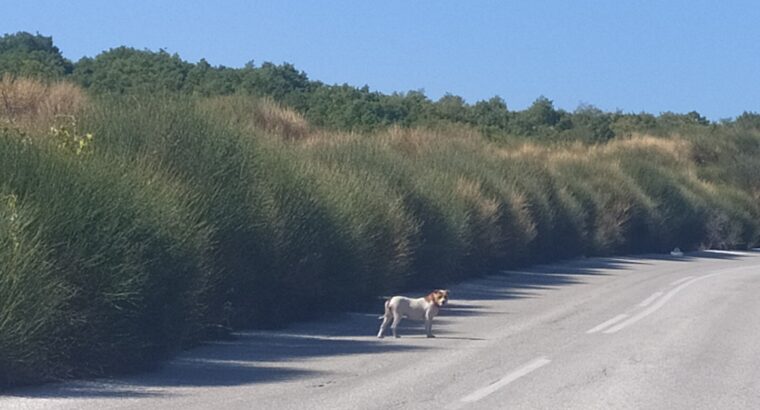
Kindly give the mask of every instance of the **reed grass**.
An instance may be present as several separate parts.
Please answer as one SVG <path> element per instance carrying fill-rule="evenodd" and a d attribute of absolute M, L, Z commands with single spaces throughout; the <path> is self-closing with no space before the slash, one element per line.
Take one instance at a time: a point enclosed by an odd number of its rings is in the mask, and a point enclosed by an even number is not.
<path fill-rule="evenodd" d="M 137 369 L 223 330 L 252 326 L 272 327 L 332 310 L 374 307 L 378 297 L 414 287 L 432 288 L 501 269 L 571 257 L 718 247 L 755 247 L 760 236 L 759 178 L 760 135 L 739 129 L 719 141 L 703 134 L 662 136 L 635 135 L 596 145 L 576 143 L 548 144 L 518 140 L 496 144 L 465 128 L 445 125 L 412 129 L 396 127 L 365 134 L 330 132 L 311 127 L 297 113 L 268 101 L 239 96 L 189 99 L 175 95 L 102 96 L 69 104 L 48 103 L 66 99 L 55 94 L 79 95 L 63 86 L 5 79 L 1 86 L 23 93 L 6 98 L 0 142 L 0 386 Z M 64 132 L 40 126 L 73 106 L 75 119 Z M 66 149 L 60 138 L 79 138 L 91 134 L 86 151 Z"/>

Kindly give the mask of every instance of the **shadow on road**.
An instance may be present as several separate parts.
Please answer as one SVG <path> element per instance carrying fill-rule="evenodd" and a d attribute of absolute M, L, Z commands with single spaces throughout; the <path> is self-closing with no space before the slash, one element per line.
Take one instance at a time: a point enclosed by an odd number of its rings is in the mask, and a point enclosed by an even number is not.
<path fill-rule="evenodd" d="M 212 342 L 183 353 L 154 372 L 114 379 L 56 384 L 5 392 L 6 395 L 29 398 L 105 398 L 112 397 L 137 398 L 169 395 L 166 389 L 173 387 L 215 387 L 277 382 L 321 376 L 320 372 L 299 368 L 299 363 L 310 358 L 333 356 L 415 351 L 435 348 L 435 344 L 420 346 L 419 339 L 424 339 L 423 323 L 404 320 L 399 329 L 403 339 L 412 339 L 415 343 L 399 343 L 389 340 L 379 340 L 374 337 L 380 324 L 378 317 L 382 312 L 383 300 L 378 300 L 376 312 L 332 314 L 316 321 L 294 324 L 282 331 L 253 331 L 236 333 L 233 340 Z M 436 320 L 434 331 L 439 338 L 446 339 L 479 340 L 461 336 L 447 327 L 454 318 L 505 313 L 484 309 L 477 301 L 535 297 L 536 291 L 581 283 L 590 275 L 607 275 L 610 270 L 629 269 L 652 260 L 692 261 L 700 258 L 715 259 L 734 259 L 742 257 L 742 253 L 720 252 L 695 252 L 679 257 L 664 255 L 645 255 L 629 257 L 579 259 L 559 264 L 541 265 L 518 271 L 505 271 L 453 286 L 452 301 Z M 409 296 L 421 296 L 425 293 L 411 292 Z"/>
<path fill-rule="evenodd" d="M 497 273 L 459 285 L 452 294 L 452 299 L 461 299 L 469 302 L 485 300 L 500 300 L 533 297 L 536 291 L 582 283 L 584 277 L 594 275 L 606 275 L 609 270 L 625 269 L 633 265 L 643 263 L 636 260 L 621 258 L 591 258 L 589 259 L 579 259 L 558 264 L 542 265 L 535 266 L 522 270 L 508 270 Z M 456 316 L 462 313 L 456 311 L 451 313 Z"/>
<path fill-rule="evenodd" d="M 607 275 L 610 270 L 630 269 L 638 265 L 647 264 L 651 261 L 662 261 L 689 262 L 701 259 L 730 260 L 741 258 L 745 254 L 757 254 L 757 251 L 730 252 L 716 251 L 700 251 L 688 253 L 679 257 L 672 256 L 668 254 L 649 254 L 626 257 L 605 257 L 576 259 L 555 264 L 541 265 L 534 266 L 520 271 L 510 270 L 504 271 L 478 279 L 469 281 L 457 287 L 455 292 L 451 295 L 453 300 L 459 299 L 471 301 L 511 299 L 533 297 L 535 291 L 582 283 L 584 277 L 595 275 Z M 474 311 L 468 309 L 477 309 L 477 305 L 472 305 L 449 313 L 454 316 L 461 315 L 468 315 Z"/>
<path fill-rule="evenodd" d="M 276 382 L 320 376 L 320 372 L 297 368 L 301 360 L 322 356 L 333 356 L 357 354 L 398 352 L 425 349 L 423 347 L 383 342 L 374 338 L 365 340 L 347 340 L 318 337 L 303 333 L 294 334 L 278 332 L 245 332 L 236 334 L 235 341 L 213 342 L 186 352 L 161 366 L 157 371 L 115 379 L 62 383 L 33 388 L 20 389 L 3 393 L 9 396 L 32 398 L 98 398 L 121 397 L 125 398 L 158 397 L 168 395 L 165 389 L 176 387 L 217 387 Z"/>

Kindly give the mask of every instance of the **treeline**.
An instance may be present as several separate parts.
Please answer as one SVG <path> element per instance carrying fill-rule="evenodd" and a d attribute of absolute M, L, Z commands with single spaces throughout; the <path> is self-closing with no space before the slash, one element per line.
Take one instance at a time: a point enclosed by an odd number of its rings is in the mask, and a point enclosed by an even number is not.
<path fill-rule="evenodd" d="M 760 127 L 760 114 L 745 112 L 735 119 L 713 124 L 695 111 L 686 114 L 664 113 L 657 115 L 642 113 L 605 112 L 591 105 L 584 105 L 571 112 L 555 108 L 551 100 L 543 96 L 538 98 L 526 110 L 510 111 L 505 100 L 498 96 L 470 104 L 459 96 L 448 94 L 435 101 L 430 100 L 421 90 L 386 94 L 348 85 L 329 85 L 312 79 L 289 63 L 278 65 L 266 62 L 257 67 L 252 61 L 241 68 L 214 66 L 203 59 L 194 64 L 162 50 L 156 52 L 125 47 L 113 48 L 94 57 L 85 57 L 76 62 L 67 61 L 49 37 L 21 32 L 0 37 L 0 71 L 18 76 L 51 79 L 69 79 L 94 94 L 138 94 L 146 92 L 165 92 L 208 97 L 238 94 L 272 98 L 278 103 L 294 108 L 315 126 L 344 131 L 372 131 L 395 125 L 407 127 L 432 126 L 450 123 L 472 126 L 495 141 L 517 136 L 559 141 L 576 140 L 594 143 L 634 133 L 666 134 L 685 127 L 740 126 Z"/>

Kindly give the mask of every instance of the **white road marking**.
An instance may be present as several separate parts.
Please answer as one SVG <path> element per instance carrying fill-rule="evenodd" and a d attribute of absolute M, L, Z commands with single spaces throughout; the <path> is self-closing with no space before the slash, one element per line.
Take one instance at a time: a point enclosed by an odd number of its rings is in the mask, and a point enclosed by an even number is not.
<path fill-rule="evenodd" d="M 628 315 L 626 314 L 621 314 L 611 319 L 606 321 L 595 327 L 587 331 L 586 333 L 589 334 L 598 332 L 628 317 Z"/>
<path fill-rule="evenodd" d="M 682 278 L 671 283 L 670 286 L 675 286 L 688 280 L 694 278 L 694 276 L 687 276 L 683 278 Z"/>
<path fill-rule="evenodd" d="M 475 391 L 461 399 L 461 402 L 470 403 L 478 401 L 488 396 L 518 379 L 547 364 L 552 361 L 544 357 L 540 357 L 530 362 L 508 374 L 496 382 L 490 385 Z"/>
<path fill-rule="evenodd" d="M 643 301 L 637 306 L 641 307 L 645 307 L 649 305 L 656 299 L 664 293 L 662 292 L 656 292 L 649 297 Z"/>
<path fill-rule="evenodd" d="M 718 254 L 722 254 L 736 256 L 753 256 L 753 253 L 747 252 L 738 251 L 726 250 L 706 250 L 705 252 Z M 758 249 L 754 249 L 752 250 L 756 250 Z"/>
<path fill-rule="evenodd" d="M 606 334 L 614 333 L 621 330 L 626 327 L 631 325 L 660 309 L 669 300 L 679 292 L 694 283 L 700 280 L 717 275 L 719 273 L 714 273 L 694 278 L 683 283 L 679 286 L 673 289 L 651 306 L 625 321 L 602 332 Z"/>

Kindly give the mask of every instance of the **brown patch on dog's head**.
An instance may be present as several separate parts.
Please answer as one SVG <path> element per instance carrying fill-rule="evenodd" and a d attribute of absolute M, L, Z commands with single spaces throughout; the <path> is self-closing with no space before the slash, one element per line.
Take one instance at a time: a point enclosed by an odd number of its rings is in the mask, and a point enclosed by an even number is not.
<path fill-rule="evenodd" d="M 435 303 L 437 306 L 441 307 L 448 302 L 449 294 L 449 290 L 436 289 L 426 296 L 425 299 L 426 301 Z"/>

